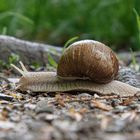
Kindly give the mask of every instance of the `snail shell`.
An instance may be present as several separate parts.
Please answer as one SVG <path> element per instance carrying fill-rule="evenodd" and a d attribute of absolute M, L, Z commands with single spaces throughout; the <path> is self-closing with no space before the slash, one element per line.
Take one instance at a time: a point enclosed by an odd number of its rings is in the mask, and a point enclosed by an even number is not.
<path fill-rule="evenodd" d="M 83 41 L 79 41 L 72 44 L 65 50 L 58 64 L 57 73 L 58 77 L 62 79 L 89 79 L 97 83 L 107 83 L 113 80 L 116 76 L 118 72 L 119 65 L 118 60 L 115 54 L 110 48 L 103 44 L 99 42 L 91 40 L 81 40 Z"/>

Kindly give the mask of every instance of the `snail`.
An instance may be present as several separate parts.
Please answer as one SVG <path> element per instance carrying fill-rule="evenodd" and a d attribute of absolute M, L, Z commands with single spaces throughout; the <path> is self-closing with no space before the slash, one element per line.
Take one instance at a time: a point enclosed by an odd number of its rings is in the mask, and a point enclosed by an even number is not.
<path fill-rule="evenodd" d="M 22 69 L 19 69 L 19 68 L 12 64 L 12 66 L 22 74 L 22 76 L 19 81 L 17 87 L 17 89 L 21 89 L 19 90 L 25 91 L 29 90 L 35 92 L 54 92 L 79 91 L 85 91 L 97 93 L 102 95 L 115 94 L 116 94 L 121 96 L 134 95 L 140 91 L 140 89 L 121 82 L 116 80 L 114 80 L 118 73 L 119 67 L 119 65 L 117 57 L 113 51 L 112 49 L 100 42 L 92 40 L 82 40 L 76 42 L 72 44 L 67 48 L 66 48 L 61 57 L 58 63 L 57 72 L 28 72 L 22 62 L 20 62 Z"/>

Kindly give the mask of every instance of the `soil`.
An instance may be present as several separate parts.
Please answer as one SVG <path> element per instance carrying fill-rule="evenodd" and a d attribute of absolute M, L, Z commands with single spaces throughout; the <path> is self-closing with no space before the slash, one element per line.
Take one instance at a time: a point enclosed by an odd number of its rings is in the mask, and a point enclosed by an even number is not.
<path fill-rule="evenodd" d="M 0 82 L 0 140 L 140 140 L 140 95 L 133 96 L 129 97 L 120 97 L 115 95 L 111 96 L 100 96 L 95 93 L 48 93 L 30 93 L 32 92 L 24 93 L 15 90 L 15 84 L 12 83 L 1 77 Z"/>

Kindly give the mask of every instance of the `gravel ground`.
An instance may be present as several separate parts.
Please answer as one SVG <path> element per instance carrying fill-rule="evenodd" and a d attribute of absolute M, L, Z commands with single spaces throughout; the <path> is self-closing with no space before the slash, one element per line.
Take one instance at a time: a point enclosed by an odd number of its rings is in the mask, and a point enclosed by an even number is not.
<path fill-rule="evenodd" d="M 19 91 L 15 91 L 15 86 L 12 82 L 8 82 L 5 78 L 0 78 L 0 140 L 88 140 L 140 140 L 140 95 L 130 97 L 108 96 L 100 96 L 95 93 L 59 93 L 38 93 L 40 94 L 32 93 L 22 93 Z"/>

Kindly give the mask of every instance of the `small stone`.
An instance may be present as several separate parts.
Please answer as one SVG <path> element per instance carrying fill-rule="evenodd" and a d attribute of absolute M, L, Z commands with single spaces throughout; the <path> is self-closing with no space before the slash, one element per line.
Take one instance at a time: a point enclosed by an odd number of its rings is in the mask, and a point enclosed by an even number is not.
<path fill-rule="evenodd" d="M 128 107 L 126 106 L 121 106 L 119 105 L 118 107 L 117 105 L 113 111 L 115 113 L 122 113 L 126 110 L 127 110 Z"/>
<path fill-rule="evenodd" d="M 24 107 L 30 109 L 30 110 L 34 110 L 36 107 L 36 105 L 34 104 L 28 103 L 24 105 Z"/>
<path fill-rule="evenodd" d="M 20 117 L 21 116 L 17 115 L 12 116 L 14 115 L 10 116 L 10 120 L 13 122 L 19 122 L 20 121 Z"/>
<path fill-rule="evenodd" d="M 77 96 L 80 98 L 92 98 L 92 95 L 91 95 L 87 93 L 82 93 Z"/>
<path fill-rule="evenodd" d="M 14 84 L 19 82 L 19 78 L 8 78 L 8 80 L 13 83 L 14 83 Z"/>
<path fill-rule="evenodd" d="M 109 124 L 105 130 L 105 131 L 109 133 L 120 132 L 125 128 L 126 124 L 126 122 L 120 119 L 116 119 L 118 120 L 112 120 Z"/>
<path fill-rule="evenodd" d="M 128 106 L 133 110 L 137 109 L 138 108 L 138 104 L 136 103 L 134 103 Z"/>
<path fill-rule="evenodd" d="M 100 95 L 94 94 L 94 98 L 98 98 L 99 96 Z"/>
<path fill-rule="evenodd" d="M 13 109 L 19 109 L 19 108 L 24 106 L 22 105 L 24 104 L 17 103 L 13 104 Z"/>
<path fill-rule="evenodd" d="M 93 103 L 89 103 L 89 108 L 91 109 L 95 109 L 96 107 Z"/>
<path fill-rule="evenodd" d="M 36 110 L 35 108 L 36 113 L 45 113 L 43 112 L 49 113 L 53 113 L 54 109 L 53 110 L 53 106 L 48 105 L 48 102 L 45 100 L 41 100 L 43 101 L 39 101 L 36 106 Z"/>
<path fill-rule="evenodd" d="M 58 118 L 58 116 L 53 114 L 41 113 L 39 114 L 38 114 L 36 118 L 42 120 L 49 122 L 50 122 Z"/>
<path fill-rule="evenodd" d="M 8 130 L 11 129 L 15 128 L 16 125 L 13 123 L 9 121 L 0 121 L 0 129 Z"/>
<path fill-rule="evenodd" d="M 119 105 L 120 101 L 117 99 L 112 99 L 111 104 L 112 107 L 115 107 Z"/>
<path fill-rule="evenodd" d="M 78 130 L 78 126 L 76 122 L 71 122 L 67 120 L 59 121 L 61 120 L 54 120 L 53 123 L 54 126 L 63 131 L 68 132 L 66 131 L 73 132 Z"/>
<path fill-rule="evenodd" d="M 45 118 L 46 120 L 51 121 L 58 118 L 58 116 L 50 114 L 47 114 Z"/>

